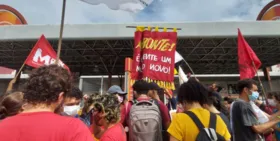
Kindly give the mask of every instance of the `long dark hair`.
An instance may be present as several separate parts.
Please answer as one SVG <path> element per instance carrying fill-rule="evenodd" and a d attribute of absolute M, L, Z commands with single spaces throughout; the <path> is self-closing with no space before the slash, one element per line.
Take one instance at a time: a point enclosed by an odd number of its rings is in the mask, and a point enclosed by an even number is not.
<path fill-rule="evenodd" d="M 24 102 L 23 99 L 23 93 L 21 92 L 12 92 L 14 93 L 9 93 L 2 96 L 0 100 L 0 119 L 3 119 L 7 117 L 16 115 L 17 114 L 22 110 L 22 106 Z"/>

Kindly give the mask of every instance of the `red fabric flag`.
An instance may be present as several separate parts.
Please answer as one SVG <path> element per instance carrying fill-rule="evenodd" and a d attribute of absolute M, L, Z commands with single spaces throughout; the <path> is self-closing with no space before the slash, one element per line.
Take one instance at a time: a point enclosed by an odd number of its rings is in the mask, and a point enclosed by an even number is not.
<path fill-rule="evenodd" d="M 29 55 L 25 61 L 25 64 L 30 66 L 36 68 L 46 65 L 54 64 L 56 61 L 56 57 L 57 57 L 56 53 L 48 41 L 45 37 L 46 36 L 42 35 L 35 45 L 31 51 Z M 63 67 L 69 71 L 71 71 L 70 70 L 67 65 L 65 65 L 60 59 L 58 65 Z"/>
<path fill-rule="evenodd" d="M 174 84 L 174 73 L 175 55 L 177 36 L 177 32 L 162 32 L 146 30 L 143 31 L 139 30 L 135 32 L 134 41 L 134 49 L 133 62 L 132 66 L 131 75 L 132 79 L 136 80 L 143 79 L 149 82 L 155 82 L 161 87 L 168 89 L 175 89 Z"/>
<path fill-rule="evenodd" d="M 260 68 L 261 64 L 261 62 L 258 57 L 257 57 L 255 53 L 246 41 L 243 36 L 239 28 L 238 31 L 238 61 L 239 67 L 240 79 L 253 78 L 257 72 L 256 71 Z M 255 63 L 255 68 L 254 66 Z"/>

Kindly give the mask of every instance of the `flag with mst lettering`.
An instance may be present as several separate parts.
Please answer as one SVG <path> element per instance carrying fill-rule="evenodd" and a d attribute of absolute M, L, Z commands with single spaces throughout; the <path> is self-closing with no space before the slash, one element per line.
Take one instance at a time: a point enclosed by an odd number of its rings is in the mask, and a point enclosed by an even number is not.
<path fill-rule="evenodd" d="M 42 35 L 35 45 L 31 51 L 29 55 L 25 61 L 25 64 L 30 66 L 36 68 L 46 65 L 54 64 L 56 61 L 56 57 L 57 57 L 56 53 L 48 41 L 45 37 L 46 36 Z M 60 59 L 58 65 L 63 67 L 69 71 L 71 71 L 70 70 L 67 65 L 65 65 Z"/>
<path fill-rule="evenodd" d="M 255 53 L 251 48 L 244 38 L 239 28 L 238 31 L 238 60 L 240 76 L 240 79 L 253 78 L 257 72 L 257 71 L 260 67 L 261 66 L 261 62 Z"/>
<path fill-rule="evenodd" d="M 163 88 L 174 89 L 174 72 L 175 56 L 177 36 L 177 32 L 161 32 L 157 31 L 145 30 L 138 27 L 134 38 L 134 50 L 132 70 L 132 79 L 137 80 L 142 79 L 146 80 L 150 82 L 155 82 Z"/>

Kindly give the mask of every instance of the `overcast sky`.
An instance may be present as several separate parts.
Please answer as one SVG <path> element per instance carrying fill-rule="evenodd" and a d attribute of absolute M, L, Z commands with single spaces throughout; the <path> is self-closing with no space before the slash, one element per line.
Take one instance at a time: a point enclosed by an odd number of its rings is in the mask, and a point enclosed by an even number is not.
<path fill-rule="evenodd" d="M 156 21 L 165 22 L 199 21 L 234 21 L 249 20 L 254 21 L 260 11 L 270 0 L 156 0 L 147 8 L 139 13 L 135 14 L 124 11 L 117 11 L 109 9 L 105 4 L 97 5 L 91 5 L 78 0 L 67 0 L 66 19 L 65 23 L 72 24 L 104 23 L 114 23 L 137 22 L 158 22 Z M 0 4 L 5 4 L 13 7 L 19 11 L 26 19 L 29 24 L 59 24 L 60 22 L 62 0 L 0 0 Z"/>

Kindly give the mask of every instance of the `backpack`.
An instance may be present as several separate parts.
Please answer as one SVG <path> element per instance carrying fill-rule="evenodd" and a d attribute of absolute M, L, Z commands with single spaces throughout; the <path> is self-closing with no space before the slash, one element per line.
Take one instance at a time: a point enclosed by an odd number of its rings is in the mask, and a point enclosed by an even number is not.
<path fill-rule="evenodd" d="M 216 132 L 216 126 L 217 116 L 213 113 L 210 112 L 209 128 L 205 128 L 204 126 L 199 119 L 193 112 L 189 111 L 187 111 L 186 114 L 191 118 L 198 128 L 199 130 L 199 132 L 196 138 L 196 141 L 225 141 L 224 137 L 223 137 Z"/>
<path fill-rule="evenodd" d="M 156 101 L 136 101 L 132 106 L 129 115 L 129 141 L 162 141 L 162 121 L 161 114 L 159 108 L 155 102 Z"/>

